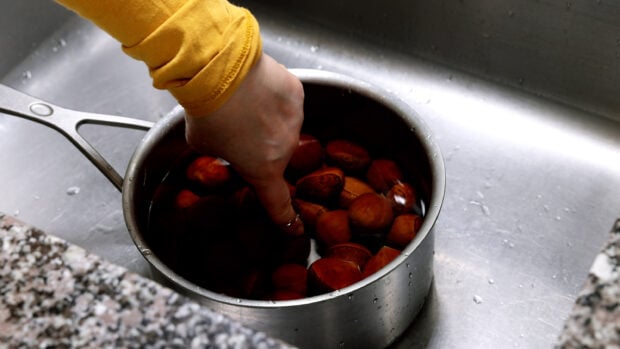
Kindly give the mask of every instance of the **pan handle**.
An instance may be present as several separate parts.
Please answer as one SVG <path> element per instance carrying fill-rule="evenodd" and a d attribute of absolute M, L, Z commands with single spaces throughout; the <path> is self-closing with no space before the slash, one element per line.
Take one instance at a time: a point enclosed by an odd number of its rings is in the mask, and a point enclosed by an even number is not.
<path fill-rule="evenodd" d="M 94 124 L 110 126 L 117 126 L 141 130 L 148 130 L 155 124 L 152 122 L 133 118 L 91 113 L 72 110 L 57 106 L 48 102 L 43 101 L 4 85 L 0 84 L 0 112 L 29 119 L 55 129 L 66 137 L 107 177 L 118 190 L 122 191 L 123 178 L 100 154 L 97 150 L 79 134 L 78 130 L 81 125 L 88 124 Z"/>

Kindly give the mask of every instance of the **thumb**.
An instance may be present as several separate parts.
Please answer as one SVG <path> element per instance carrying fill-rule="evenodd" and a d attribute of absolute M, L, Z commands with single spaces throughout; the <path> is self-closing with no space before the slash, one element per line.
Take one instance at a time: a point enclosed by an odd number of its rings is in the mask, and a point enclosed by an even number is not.
<path fill-rule="evenodd" d="M 277 177 L 267 181 L 263 181 L 256 183 L 252 183 L 258 198 L 273 222 L 281 228 L 287 234 L 298 236 L 304 234 L 304 225 L 293 208 L 289 187 L 285 180 L 281 177 Z"/>

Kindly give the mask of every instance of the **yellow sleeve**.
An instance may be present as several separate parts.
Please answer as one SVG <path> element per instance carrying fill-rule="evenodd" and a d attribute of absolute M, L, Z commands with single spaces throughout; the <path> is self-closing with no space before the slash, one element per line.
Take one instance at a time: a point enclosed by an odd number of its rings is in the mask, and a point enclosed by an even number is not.
<path fill-rule="evenodd" d="M 233 93 L 261 55 L 261 40 L 257 21 L 247 9 L 235 6 L 224 0 L 55 0 L 91 21 L 122 43 L 124 51 L 130 56 L 146 63 L 156 88 L 169 90 L 190 115 L 205 115 L 219 108 Z"/>

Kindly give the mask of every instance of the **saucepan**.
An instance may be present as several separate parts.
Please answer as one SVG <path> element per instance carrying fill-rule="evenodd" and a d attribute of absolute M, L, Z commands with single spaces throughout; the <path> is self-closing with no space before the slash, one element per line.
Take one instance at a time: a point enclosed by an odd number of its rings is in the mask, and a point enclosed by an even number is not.
<path fill-rule="evenodd" d="M 445 186 L 445 169 L 440 150 L 423 118 L 395 95 L 375 85 L 341 74 L 317 70 L 291 70 L 303 83 L 306 97 L 304 109 L 305 115 L 303 131 L 313 134 L 346 135 L 354 137 L 366 145 L 391 155 L 415 178 L 423 204 L 423 222 L 415 239 L 403 249 L 402 253 L 381 270 L 352 285 L 336 291 L 296 300 L 267 301 L 236 298 L 205 289 L 185 278 L 162 261 L 150 244 L 148 224 L 149 210 L 156 190 L 176 162 L 180 154 L 189 151 L 184 136 L 184 111 L 178 106 L 156 123 L 130 118 L 81 112 L 60 107 L 27 95 L 5 86 L 0 86 L 0 110 L 5 113 L 27 118 L 58 130 L 77 146 L 122 193 L 122 204 L 126 225 L 133 241 L 150 266 L 155 279 L 183 294 L 238 322 L 299 347 L 316 348 L 378 348 L 390 345 L 409 327 L 424 304 L 433 281 L 434 227 L 443 202 Z M 118 126 L 148 130 L 133 154 L 124 176 L 119 175 L 102 156 L 79 135 L 78 127 L 86 123 Z"/>

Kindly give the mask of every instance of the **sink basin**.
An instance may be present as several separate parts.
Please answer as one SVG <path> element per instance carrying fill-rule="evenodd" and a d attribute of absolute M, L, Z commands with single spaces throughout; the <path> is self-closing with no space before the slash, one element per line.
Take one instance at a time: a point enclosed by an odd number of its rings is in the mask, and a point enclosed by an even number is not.
<path fill-rule="evenodd" d="M 482 1 L 355 3 L 349 0 L 296 3 L 275 0 L 249 1 L 239 2 L 253 10 L 261 24 L 265 51 L 290 68 L 315 68 L 344 73 L 389 89 L 418 111 L 434 133 L 446 161 L 447 185 L 445 203 L 435 229 L 435 276 L 431 294 L 419 317 L 393 348 L 498 347 L 550 347 L 555 342 L 593 260 L 602 247 L 620 208 L 620 48 L 618 41 L 620 7 L 605 1 L 574 1 L 555 5 L 532 0 L 489 2 Z M 7 48 L 0 63 L 0 82 L 64 107 L 156 121 L 176 104 L 167 93 L 153 89 L 145 67 L 122 54 L 118 43 L 97 28 L 50 2 L 0 0 L 4 9 L 0 16 L 0 46 Z M 147 266 L 129 238 L 122 216 L 120 194 L 71 144 L 55 132 L 33 122 L 0 113 L 0 193 L 0 210 L 77 244 L 131 270 L 148 276 Z M 81 131 L 122 174 L 143 132 L 91 125 Z"/>

